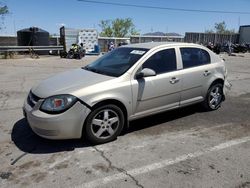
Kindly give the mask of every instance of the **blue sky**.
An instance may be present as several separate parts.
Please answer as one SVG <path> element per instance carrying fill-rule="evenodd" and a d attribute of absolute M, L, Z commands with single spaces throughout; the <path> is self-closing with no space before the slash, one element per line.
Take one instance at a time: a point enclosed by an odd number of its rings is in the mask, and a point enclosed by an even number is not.
<path fill-rule="evenodd" d="M 66 27 L 75 28 L 97 28 L 100 32 L 99 24 L 100 20 L 131 17 L 137 29 L 141 33 L 145 33 L 153 31 L 172 32 L 176 32 L 184 35 L 187 32 L 203 32 L 207 29 L 211 29 L 214 27 L 214 23 L 225 21 L 229 29 L 234 29 L 237 31 L 239 25 L 250 25 L 250 14 L 221 14 L 207 13 L 187 12 L 164 10 L 147 9 L 96 4 L 80 2 L 76 0 L 0 0 L 8 6 L 11 13 L 5 17 L 5 28 L 0 31 L 1 35 L 11 34 L 12 36 L 18 30 L 32 26 L 37 26 L 51 33 L 59 33 L 59 28 L 61 24 L 65 24 Z M 101 0 L 108 2 L 122 3 L 175 8 L 193 9 L 214 10 L 226 11 L 249 12 L 250 0 L 136 0 Z"/>

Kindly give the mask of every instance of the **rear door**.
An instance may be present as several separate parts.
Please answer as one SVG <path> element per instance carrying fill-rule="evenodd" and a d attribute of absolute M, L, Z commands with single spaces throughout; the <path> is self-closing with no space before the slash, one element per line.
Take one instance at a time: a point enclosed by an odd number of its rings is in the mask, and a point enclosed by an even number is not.
<path fill-rule="evenodd" d="M 201 101 L 204 100 L 203 95 L 204 86 L 207 86 L 207 83 L 212 75 L 213 67 L 210 62 L 211 62 L 210 56 L 208 52 L 205 50 L 200 48 L 188 47 L 182 47 L 181 46 L 180 51 L 182 62 L 183 67 L 181 71 L 182 73 L 182 88 L 180 106 L 188 105 L 188 104 Z"/>

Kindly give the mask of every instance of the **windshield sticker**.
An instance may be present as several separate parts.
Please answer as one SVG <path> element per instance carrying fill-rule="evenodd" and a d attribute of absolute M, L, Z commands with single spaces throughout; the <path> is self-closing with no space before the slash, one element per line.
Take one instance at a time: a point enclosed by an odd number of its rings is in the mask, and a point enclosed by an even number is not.
<path fill-rule="evenodd" d="M 144 51 L 138 50 L 134 50 L 129 53 L 131 54 L 142 55 L 146 52 Z"/>

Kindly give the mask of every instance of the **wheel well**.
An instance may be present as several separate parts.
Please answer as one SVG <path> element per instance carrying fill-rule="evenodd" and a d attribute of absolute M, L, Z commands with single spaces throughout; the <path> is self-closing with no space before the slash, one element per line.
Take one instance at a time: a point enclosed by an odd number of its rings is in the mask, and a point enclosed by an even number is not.
<path fill-rule="evenodd" d="M 210 87 L 215 84 L 219 83 L 223 85 L 224 85 L 224 80 L 222 79 L 215 79 L 217 80 L 213 81 L 211 85 L 210 86 Z"/>
<path fill-rule="evenodd" d="M 214 85 L 219 83 L 223 85 L 221 86 L 224 86 L 224 80 L 222 79 L 215 79 L 217 80 L 213 81 L 211 85 L 210 86 L 210 87 Z M 225 96 L 223 93 L 223 102 L 225 100 Z"/>
<path fill-rule="evenodd" d="M 127 110 L 124 104 L 121 102 L 117 100 L 113 99 L 110 99 L 106 100 L 99 102 L 92 107 L 92 109 L 94 109 L 101 106 L 109 104 L 112 104 L 117 106 L 121 109 L 124 114 L 125 121 L 126 123 L 127 117 Z"/>
<path fill-rule="evenodd" d="M 118 106 L 122 111 L 123 112 L 125 121 L 124 122 L 124 131 L 129 126 L 127 114 L 127 110 L 124 104 L 121 102 L 117 100 L 111 99 L 107 100 L 106 100 L 99 102 L 93 106 L 92 105 L 91 110 L 95 110 L 94 109 L 104 105 L 111 104 Z M 84 128 L 86 125 L 86 119 L 88 118 L 86 118 L 82 128 L 82 135 L 83 139 L 85 137 Z"/>

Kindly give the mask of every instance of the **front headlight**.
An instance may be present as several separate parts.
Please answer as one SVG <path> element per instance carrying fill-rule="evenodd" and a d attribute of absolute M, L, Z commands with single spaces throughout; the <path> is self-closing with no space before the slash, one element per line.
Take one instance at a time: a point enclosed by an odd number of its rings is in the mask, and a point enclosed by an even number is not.
<path fill-rule="evenodd" d="M 67 110 L 75 104 L 77 100 L 78 99 L 74 96 L 66 94 L 62 95 L 60 95 L 52 96 L 48 98 L 45 99 L 42 104 L 40 108 L 41 111 L 52 114 L 56 114 L 61 113 Z"/>

